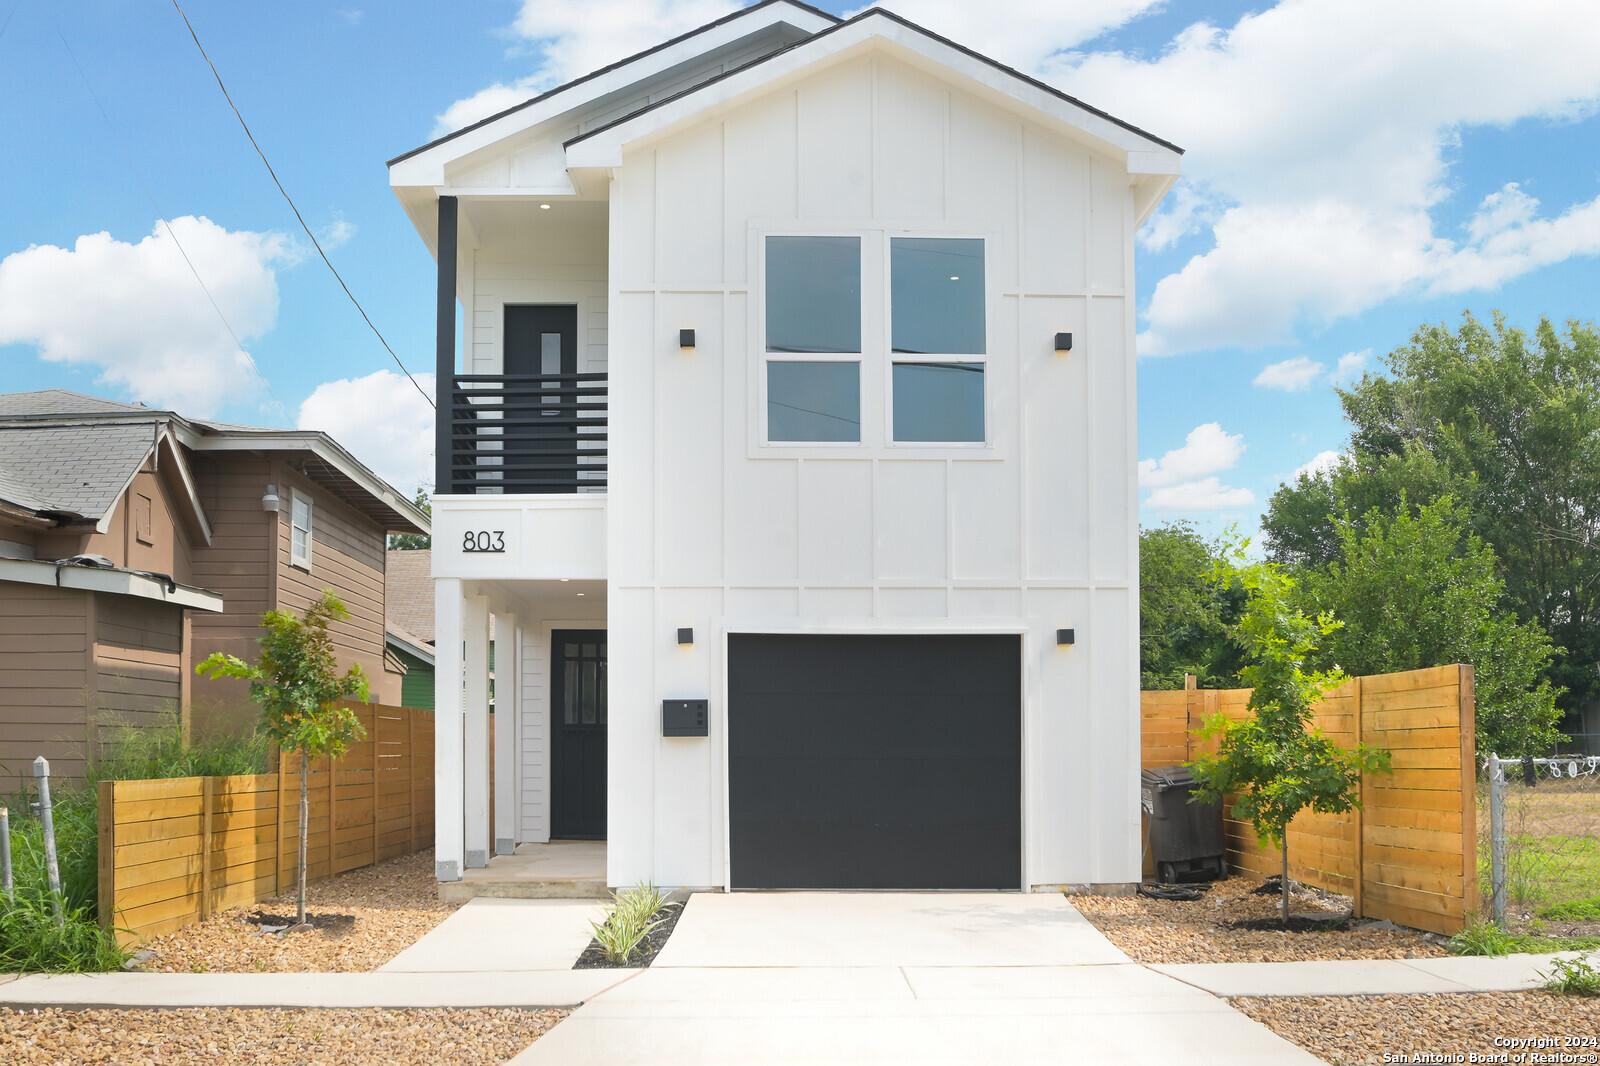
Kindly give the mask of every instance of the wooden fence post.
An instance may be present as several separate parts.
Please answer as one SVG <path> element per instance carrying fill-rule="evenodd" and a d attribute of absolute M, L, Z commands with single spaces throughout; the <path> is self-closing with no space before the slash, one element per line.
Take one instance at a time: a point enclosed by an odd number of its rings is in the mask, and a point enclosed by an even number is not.
<path fill-rule="evenodd" d="M 1475 699 L 1475 670 L 1472 664 L 1459 664 L 1458 669 L 1458 712 L 1459 748 L 1461 755 L 1461 809 L 1463 894 L 1463 929 L 1473 914 L 1478 913 L 1480 904 L 1478 882 L 1476 802 L 1477 761 L 1475 727 L 1476 708 Z"/>
<path fill-rule="evenodd" d="M 335 874 L 336 791 L 336 779 L 335 760 L 330 756 L 324 759 L 329 779 L 328 792 L 328 838 L 327 851 L 328 875 L 331 879 Z"/>
<path fill-rule="evenodd" d="M 416 716 L 411 708 L 405 710 L 407 725 L 407 741 L 405 758 L 408 812 L 408 854 L 414 854 L 417 850 L 417 824 L 415 804 L 415 775 L 416 757 L 415 731 Z"/>
<path fill-rule="evenodd" d="M 200 882 L 199 914 L 202 922 L 211 915 L 212 885 L 213 798 L 216 778 L 207 776 L 202 778 L 201 807 Z"/>
<path fill-rule="evenodd" d="M 277 894 L 281 896 L 285 890 L 284 877 L 284 846 L 287 836 L 284 827 L 284 798 L 286 791 L 284 785 L 285 765 L 287 761 L 284 757 L 284 753 L 280 751 L 278 761 L 277 788 L 277 818 L 278 832 L 277 837 L 276 888 Z"/>
<path fill-rule="evenodd" d="M 103 780 L 97 784 L 98 820 L 98 914 L 100 926 L 107 928 L 113 927 L 115 916 L 115 781 Z"/>
<path fill-rule="evenodd" d="M 1352 893 L 1352 916 L 1357 918 L 1364 917 L 1365 845 L 1365 807 L 1367 795 L 1367 774 L 1363 771 L 1358 780 L 1358 796 L 1359 804 L 1354 811 L 1355 845 L 1355 866 Z M 1358 677 L 1353 679 L 1353 716 L 1355 744 L 1358 748 L 1366 736 L 1363 693 L 1366 678 Z"/>
<path fill-rule="evenodd" d="M 371 827 L 372 839 L 371 864 L 377 866 L 380 857 L 379 828 L 380 790 L 378 722 L 380 717 L 376 708 L 371 711 L 372 729 L 370 733 L 372 750 L 372 816 Z"/>

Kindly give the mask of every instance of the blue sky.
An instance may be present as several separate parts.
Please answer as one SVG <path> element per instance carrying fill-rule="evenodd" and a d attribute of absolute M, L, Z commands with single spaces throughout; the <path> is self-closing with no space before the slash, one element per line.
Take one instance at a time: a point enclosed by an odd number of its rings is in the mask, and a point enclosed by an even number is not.
<path fill-rule="evenodd" d="M 1373 369 L 1420 324 L 1503 310 L 1514 324 L 1597 317 L 1600 288 L 1600 21 L 1589 0 L 1522 5 L 1470 0 L 1299 0 L 1278 5 L 1137 0 L 904 0 L 886 6 L 1186 147 L 1185 178 L 1141 234 L 1138 256 L 1141 520 L 1192 519 L 1211 532 L 1235 522 L 1250 533 L 1277 483 L 1345 440 L 1331 375 Z M 64 387 L 244 422 L 326 428 L 403 488 L 427 477 L 428 412 L 317 258 L 235 121 L 170 2 L 0 0 L 0 194 L 0 390 Z M 433 263 L 388 189 L 384 161 L 451 127 L 726 13 L 728 0 L 493 0 L 465 5 L 188 1 L 184 7 L 276 170 L 367 311 L 414 372 L 431 370 Z M 153 196 L 211 293 L 202 290 L 159 221 Z"/>

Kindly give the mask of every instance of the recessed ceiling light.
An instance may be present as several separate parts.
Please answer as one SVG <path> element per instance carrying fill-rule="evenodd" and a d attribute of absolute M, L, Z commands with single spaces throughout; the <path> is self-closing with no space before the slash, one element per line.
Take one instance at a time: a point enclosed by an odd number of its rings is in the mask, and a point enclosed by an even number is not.
<path fill-rule="evenodd" d="M 550 210 L 551 205 L 547 203 L 541 203 L 538 207 L 542 210 Z"/>
<path fill-rule="evenodd" d="M 950 276 L 949 280 L 954 281 L 958 281 L 960 280 L 959 276 Z"/>
<path fill-rule="evenodd" d="M 580 597 L 587 595 L 583 592 L 579 592 L 575 594 L 579 597 Z"/>
<path fill-rule="evenodd" d="M 565 578 L 561 578 L 560 581 L 564 583 L 570 581 L 570 579 Z"/>

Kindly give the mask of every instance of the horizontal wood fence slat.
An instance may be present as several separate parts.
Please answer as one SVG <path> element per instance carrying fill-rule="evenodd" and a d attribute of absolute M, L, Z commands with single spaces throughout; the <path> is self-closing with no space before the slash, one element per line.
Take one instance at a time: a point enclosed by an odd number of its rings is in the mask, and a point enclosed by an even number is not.
<path fill-rule="evenodd" d="M 300 759 L 285 753 L 275 773 L 225 777 L 99 782 L 99 911 L 102 924 L 117 927 L 125 944 L 151 938 L 193 923 L 226 908 L 274 897 L 296 884 Z M 433 711 L 351 703 L 368 736 L 330 767 L 327 759 L 310 760 L 307 879 L 313 881 L 433 847 Z"/>
<path fill-rule="evenodd" d="M 1460 931 L 1477 902 L 1475 775 L 1475 698 L 1472 666 L 1452 665 L 1413 671 L 1351 679 L 1329 692 L 1314 710 L 1313 724 L 1343 748 L 1362 743 L 1392 752 L 1393 773 L 1366 775 L 1360 786 L 1363 808 L 1343 815 L 1303 814 L 1291 823 L 1287 837 L 1291 878 L 1354 898 L 1355 914 L 1448 934 Z M 1218 742 L 1197 735 L 1205 720 L 1219 713 L 1235 721 L 1247 717 L 1250 690 L 1190 690 L 1141 693 L 1142 769 L 1184 764 L 1215 750 Z M 1261 877 L 1281 871 L 1282 858 L 1277 849 L 1261 846 L 1251 825 L 1230 818 L 1225 805 L 1224 837 L 1229 867 Z"/>

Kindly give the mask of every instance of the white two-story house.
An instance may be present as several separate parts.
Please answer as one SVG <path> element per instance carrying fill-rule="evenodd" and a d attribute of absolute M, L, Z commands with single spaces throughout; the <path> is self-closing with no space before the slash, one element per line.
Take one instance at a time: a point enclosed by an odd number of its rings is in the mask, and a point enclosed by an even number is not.
<path fill-rule="evenodd" d="M 1180 173 L 1177 147 L 878 8 L 844 21 L 792 0 L 767 0 L 392 160 L 391 185 L 439 264 L 437 493 L 433 511 L 437 638 L 437 872 L 443 882 L 528 842 L 605 839 L 608 883 L 717 888 L 988 888 L 1127 884 L 1140 878 L 1134 234 Z M 489 616 L 497 629 L 493 751 L 488 724 Z"/>

